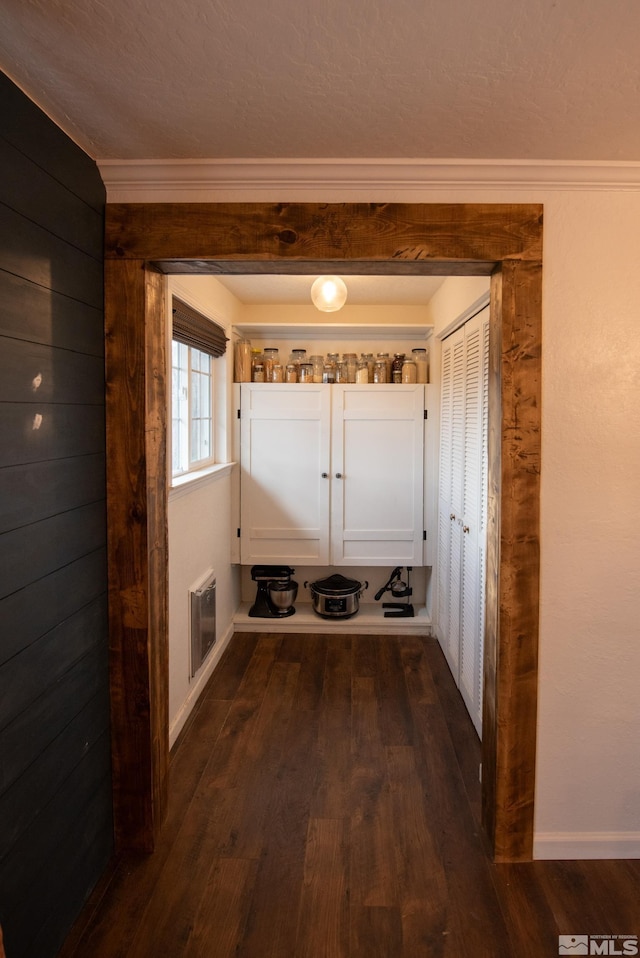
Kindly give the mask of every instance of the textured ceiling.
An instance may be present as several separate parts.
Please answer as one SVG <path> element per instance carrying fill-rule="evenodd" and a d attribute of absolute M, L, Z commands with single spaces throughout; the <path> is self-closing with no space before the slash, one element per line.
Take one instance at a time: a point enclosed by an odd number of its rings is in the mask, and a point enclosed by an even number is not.
<path fill-rule="evenodd" d="M 423 158 L 590 160 L 640 160 L 640 8 L 634 0 L 312 0 L 3 0 L 0 9 L 0 67 L 94 158 Z"/>

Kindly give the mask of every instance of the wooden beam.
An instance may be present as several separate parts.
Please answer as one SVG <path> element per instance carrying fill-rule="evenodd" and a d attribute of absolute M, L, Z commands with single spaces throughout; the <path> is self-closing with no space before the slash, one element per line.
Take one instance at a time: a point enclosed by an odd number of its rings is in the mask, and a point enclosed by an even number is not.
<path fill-rule="evenodd" d="M 114 821 L 116 847 L 151 851 L 164 813 L 168 762 L 167 547 L 166 462 L 165 323 L 163 276 L 147 269 L 141 261 L 106 262 L 105 284 L 108 544 Z"/>
<path fill-rule="evenodd" d="M 143 259 L 149 261 L 197 261 L 204 272 L 207 260 L 227 261 L 276 262 L 280 270 L 287 264 L 300 260 L 312 266 L 314 261 L 327 262 L 398 263 L 424 267 L 437 262 L 450 274 L 484 265 L 489 269 L 506 257 L 541 259 L 540 236 L 541 206 L 516 204 L 268 204 L 230 203 L 226 204 L 115 204 L 107 206 L 106 231 L 106 257 L 118 259 Z"/>

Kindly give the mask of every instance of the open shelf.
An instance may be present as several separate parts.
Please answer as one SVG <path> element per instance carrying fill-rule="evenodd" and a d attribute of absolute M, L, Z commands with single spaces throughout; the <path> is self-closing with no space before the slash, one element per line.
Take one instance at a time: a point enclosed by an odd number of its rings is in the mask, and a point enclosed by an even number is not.
<path fill-rule="evenodd" d="M 247 615 L 252 603 L 242 603 L 234 617 L 235 632 L 304 633 L 398 634 L 414 634 L 424 636 L 431 635 L 431 620 L 427 615 L 425 607 L 414 604 L 415 616 L 411 618 L 386 618 L 380 603 L 362 603 L 357 613 L 350 618 L 325 619 L 314 612 L 311 603 L 296 603 L 294 616 L 279 618 L 265 618 L 251 617 Z"/>
<path fill-rule="evenodd" d="M 301 338 L 322 340 L 339 339 L 358 339 L 365 338 L 379 340 L 406 340 L 427 341 L 431 335 L 433 327 L 424 323 L 395 325 L 391 324 L 365 324 L 326 323 L 318 324 L 294 323 L 290 324 L 284 323 L 279 324 L 239 323 L 234 327 L 235 331 L 248 338 Z"/>

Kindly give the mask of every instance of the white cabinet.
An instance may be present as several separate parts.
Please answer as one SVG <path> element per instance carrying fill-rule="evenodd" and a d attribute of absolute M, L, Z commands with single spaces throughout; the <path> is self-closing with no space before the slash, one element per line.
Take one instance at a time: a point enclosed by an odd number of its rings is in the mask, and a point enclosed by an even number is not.
<path fill-rule="evenodd" d="M 476 729 L 481 733 L 486 532 L 488 401 L 489 312 L 487 308 L 446 339 L 442 345 L 438 522 L 437 607 L 438 637 Z"/>
<path fill-rule="evenodd" d="M 240 460 L 240 496 L 241 518 L 240 555 L 242 563 L 315 565 L 327 563 L 329 553 L 330 453 L 331 418 L 330 387 L 311 384 L 241 384 Z"/>
<path fill-rule="evenodd" d="M 423 543 L 423 485 L 424 387 L 420 385 L 241 385 L 241 563 L 306 565 L 421 565 Z"/>
<path fill-rule="evenodd" d="M 424 386 L 373 385 L 331 386 L 332 413 L 331 471 L 332 475 L 331 508 L 331 563 L 338 565 L 420 565 L 422 561 L 423 539 L 423 486 Z"/>

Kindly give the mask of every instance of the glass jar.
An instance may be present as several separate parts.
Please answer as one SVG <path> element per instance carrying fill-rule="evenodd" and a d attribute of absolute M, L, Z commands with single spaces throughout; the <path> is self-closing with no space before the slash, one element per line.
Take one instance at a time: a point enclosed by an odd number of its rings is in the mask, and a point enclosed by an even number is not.
<path fill-rule="evenodd" d="M 263 360 L 265 375 L 265 382 L 271 382 L 271 373 L 272 367 L 275 362 L 279 362 L 279 348 L 268 347 L 263 349 Z"/>
<path fill-rule="evenodd" d="M 343 356 L 343 360 L 347 365 L 347 383 L 356 383 L 357 361 L 357 353 L 345 353 Z"/>
<path fill-rule="evenodd" d="M 404 354 L 395 353 L 392 365 L 392 383 L 402 383 L 402 366 L 405 358 Z"/>
<path fill-rule="evenodd" d="M 322 382 L 331 384 L 335 383 L 336 368 L 335 363 L 327 359 L 324 364 L 323 372 L 322 377 Z"/>
<path fill-rule="evenodd" d="M 319 355 L 312 355 L 309 359 L 309 361 L 312 365 L 313 369 L 313 383 L 323 383 L 324 358 Z"/>
<path fill-rule="evenodd" d="M 303 383 L 310 383 L 314 381 L 314 376 L 313 365 L 310 363 L 301 363 L 298 367 L 298 382 Z"/>
<path fill-rule="evenodd" d="M 343 361 L 338 361 L 335 365 L 335 383 L 348 383 L 348 364 Z"/>
<path fill-rule="evenodd" d="M 255 381 L 254 378 L 254 369 L 257 364 L 263 364 L 262 350 L 253 348 L 252 351 L 252 368 L 251 381 Z"/>
<path fill-rule="evenodd" d="M 248 339 L 240 338 L 235 342 L 235 359 L 234 374 L 235 382 L 251 382 L 252 378 L 252 350 L 251 343 Z"/>
<path fill-rule="evenodd" d="M 265 383 L 265 375 L 264 364 L 261 362 L 254 362 L 252 373 L 252 381 L 255 383 Z"/>
<path fill-rule="evenodd" d="M 291 350 L 291 354 L 290 361 L 296 364 L 306 362 L 306 349 L 302 348 L 296 348 Z"/>
<path fill-rule="evenodd" d="M 411 359 L 405 359 L 402 365 L 401 374 L 401 381 L 405 384 L 412 384 L 417 382 L 416 376 L 417 376 L 416 362 Z"/>
<path fill-rule="evenodd" d="M 362 358 L 357 362 L 356 379 L 356 384 L 369 384 L 369 373 L 367 359 Z"/>
<path fill-rule="evenodd" d="M 384 361 L 386 366 L 386 374 L 387 378 L 386 380 L 389 384 L 392 380 L 392 363 L 390 358 L 389 353 L 382 352 L 378 352 L 376 357 L 377 361 Z"/>
<path fill-rule="evenodd" d="M 386 384 L 388 381 L 387 368 L 387 364 L 384 359 L 377 359 L 374 366 L 374 383 L 382 384 Z"/>
<path fill-rule="evenodd" d="M 374 379 L 374 373 L 375 359 L 372 353 L 363 353 L 362 356 L 366 360 L 368 369 L 368 379 L 369 383 L 373 383 Z"/>
<path fill-rule="evenodd" d="M 416 381 L 419 383 L 428 383 L 428 352 L 426 348 L 413 348 L 412 353 L 416 365 L 417 373 L 417 377 Z"/>
<path fill-rule="evenodd" d="M 285 370 L 285 383 L 296 383 L 298 380 L 298 373 L 299 365 L 295 363 L 291 362 L 286 365 Z"/>
<path fill-rule="evenodd" d="M 306 349 L 300 348 L 291 349 L 291 353 L 289 359 L 289 363 L 294 364 L 296 369 L 296 376 L 297 378 L 298 369 L 299 365 L 308 361 L 306 354 Z"/>
<path fill-rule="evenodd" d="M 272 365 L 270 375 L 270 382 L 275 383 L 282 383 L 284 379 L 284 372 L 282 364 L 279 362 L 273 362 Z"/>

